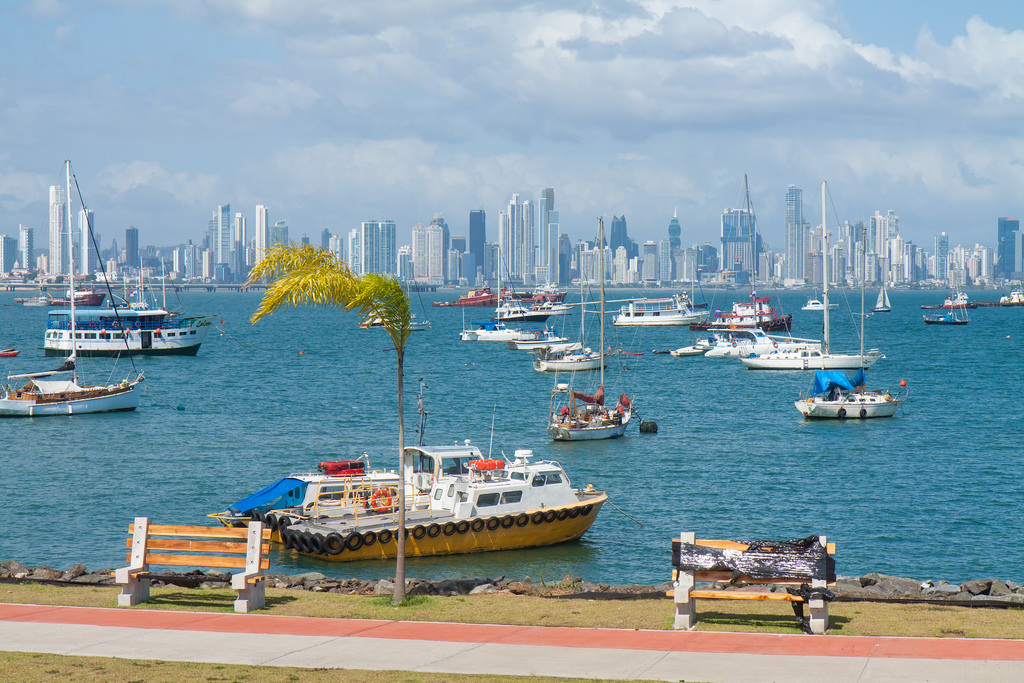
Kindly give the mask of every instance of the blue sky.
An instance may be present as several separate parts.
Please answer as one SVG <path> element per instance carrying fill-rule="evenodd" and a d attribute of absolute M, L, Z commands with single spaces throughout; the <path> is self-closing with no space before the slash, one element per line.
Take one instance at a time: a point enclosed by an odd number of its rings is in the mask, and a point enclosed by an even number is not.
<path fill-rule="evenodd" d="M 563 231 L 574 237 L 592 237 L 598 215 L 627 215 L 630 234 L 639 240 L 663 238 L 674 210 L 678 210 L 685 243 L 717 241 L 720 212 L 741 205 L 743 174 L 747 173 L 761 229 L 772 248 L 783 250 L 784 193 L 790 182 L 804 189 L 807 216 L 820 217 L 818 186 L 827 178 L 835 208 L 828 221 L 865 219 L 875 211 L 898 213 L 903 235 L 930 250 L 934 234 L 945 230 L 953 243 L 994 243 L 996 217 L 1023 214 L 1024 10 L 1009 2 L 897 2 L 830 0 L 585 1 L 541 3 L 451 0 L 338 3 L 307 0 L 115 0 L 88 2 L 35 1 L 0 4 L 0 233 L 15 235 L 19 223 L 37 228 L 37 244 L 45 243 L 47 187 L 62 180 L 62 160 L 70 158 L 105 245 L 132 223 L 145 243 L 167 245 L 202 239 L 210 214 L 222 202 L 252 218 L 256 203 L 268 205 L 271 220 L 288 220 L 293 237 L 351 230 L 364 219 L 395 219 L 403 242 L 413 225 L 443 212 L 455 234 L 465 232 L 470 209 L 485 208 L 490 238 L 496 237 L 498 214 L 514 192 L 534 197 L 541 187 L 554 186 Z"/>

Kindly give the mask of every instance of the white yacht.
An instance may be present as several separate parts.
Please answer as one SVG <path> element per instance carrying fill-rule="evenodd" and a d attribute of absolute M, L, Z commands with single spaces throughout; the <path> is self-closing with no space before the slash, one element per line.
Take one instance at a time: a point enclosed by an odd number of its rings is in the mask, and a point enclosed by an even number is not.
<path fill-rule="evenodd" d="M 634 300 L 623 306 L 613 320 L 613 324 L 617 326 L 668 326 L 687 325 L 706 321 L 710 315 L 708 310 L 695 308 L 686 293 L 680 293 L 667 298 L 646 298 Z"/>

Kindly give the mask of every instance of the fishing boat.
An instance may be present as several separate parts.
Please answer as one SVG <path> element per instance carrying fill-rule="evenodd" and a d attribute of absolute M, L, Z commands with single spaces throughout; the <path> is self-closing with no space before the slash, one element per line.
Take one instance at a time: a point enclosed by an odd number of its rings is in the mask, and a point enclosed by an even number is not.
<path fill-rule="evenodd" d="M 966 293 L 958 291 L 945 298 L 942 304 L 930 305 L 921 305 L 921 309 L 952 309 L 956 308 L 965 309 L 970 309 L 977 308 L 977 302 L 970 302 Z"/>
<path fill-rule="evenodd" d="M 970 322 L 969 317 L 966 311 L 966 306 L 958 306 L 950 309 L 942 313 L 932 314 L 925 314 L 923 317 L 925 324 L 934 325 L 965 325 Z"/>
<path fill-rule="evenodd" d="M 688 324 L 690 330 L 701 331 L 758 327 L 766 332 L 781 331 L 790 331 L 792 322 L 792 314 L 780 314 L 770 303 L 771 297 L 758 297 L 752 292 L 750 301 L 735 302 L 730 312 L 716 310 L 708 320 Z"/>
<path fill-rule="evenodd" d="M 900 381 L 901 389 L 894 394 L 887 390 L 866 390 L 865 368 L 860 366 L 852 380 L 841 370 L 817 370 L 806 394 L 795 402 L 795 407 L 807 419 L 844 419 L 848 417 L 862 419 L 893 416 L 906 400 L 905 381 Z M 864 356 L 865 314 L 865 297 L 866 265 L 862 259 L 861 299 L 860 351 Z M 866 237 L 866 228 L 862 226 L 861 238 L 863 243 Z"/>
<path fill-rule="evenodd" d="M 829 275 L 826 258 L 826 266 L 823 273 L 823 338 L 820 348 L 803 348 L 791 350 L 776 349 L 769 353 L 755 354 L 739 359 L 748 369 L 783 370 L 834 369 L 853 369 L 869 367 L 885 356 L 876 348 L 866 352 L 862 348 L 859 354 L 838 354 L 831 351 L 830 344 Z M 826 222 L 826 197 L 827 183 L 822 181 L 822 254 L 828 254 L 828 234 Z"/>
<path fill-rule="evenodd" d="M 644 298 L 631 301 L 621 307 L 619 312 L 612 321 L 615 326 L 669 326 L 686 325 L 706 321 L 709 316 L 709 311 L 696 308 L 685 293 L 679 293 L 667 298 Z"/>
<path fill-rule="evenodd" d="M 498 299 L 497 294 L 492 294 L 490 288 L 485 287 L 477 290 L 471 290 L 454 301 L 440 301 L 432 302 L 432 306 L 439 307 L 481 307 L 496 306 Z"/>
<path fill-rule="evenodd" d="M 52 299 L 47 295 L 43 294 L 35 297 L 25 298 L 15 298 L 15 303 L 19 303 L 24 306 L 33 307 L 48 307 L 52 305 Z"/>
<path fill-rule="evenodd" d="M 607 496 L 591 487 L 575 490 L 562 467 L 554 461 L 534 461 L 531 450 L 517 450 L 511 460 L 486 457 L 468 441 L 461 445 L 432 446 L 418 445 L 405 448 L 403 484 L 394 479 L 359 476 L 283 480 L 263 491 L 258 509 L 244 498 L 219 516 L 224 524 L 237 524 L 245 521 L 244 507 L 260 510 L 250 514 L 271 524 L 273 540 L 298 553 L 329 561 L 347 561 L 395 558 L 397 550 L 398 522 L 397 485 L 406 487 L 405 556 L 414 557 L 530 548 L 577 540 L 589 529 Z M 264 500 L 277 493 L 275 501 Z"/>
<path fill-rule="evenodd" d="M 133 378 L 127 377 L 120 382 L 106 385 L 84 385 L 79 383 L 77 364 L 78 346 L 82 341 L 82 334 L 77 332 L 76 298 L 74 290 L 74 279 L 71 277 L 71 289 L 69 293 L 68 328 L 68 358 L 62 366 L 54 370 L 10 375 L 7 380 L 26 380 L 25 384 L 18 386 L 9 383 L 0 388 L 0 417 L 28 417 L 81 414 L 136 410 L 139 399 L 135 388 L 145 378 L 141 372 Z M 67 219 L 69 226 L 71 219 L 71 166 L 68 160 L 66 164 Z M 74 252 L 69 231 L 68 247 L 70 258 L 70 272 L 74 272 Z M 64 374 L 70 372 L 70 379 L 42 379 Z"/>
<path fill-rule="evenodd" d="M 105 292 L 92 289 L 84 291 L 74 291 L 75 306 L 92 307 L 101 306 L 106 296 Z M 64 297 L 54 297 L 50 299 L 49 305 L 57 307 L 64 307 L 69 306 L 72 295 L 70 290 Z"/>
<path fill-rule="evenodd" d="M 825 306 L 819 299 L 813 298 L 809 298 L 806 304 L 800 309 L 804 311 L 823 311 Z M 829 307 L 833 309 L 837 308 L 838 304 L 829 304 Z"/>
<path fill-rule="evenodd" d="M 551 394 L 547 431 L 551 438 L 558 441 L 577 441 L 616 438 L 624 434 L 633 412 L 631 400 L 623 392 L 614 408 L 610 410 L 605 407 L 605 363 L 600 362 L 600 384 L 596 393 L 590 395 L 572 390 L 567 383 L 557 383 Z M 599 250 L 600 308 L 600 350 L 605 350 L 604 320 L 605 316 L 604 250 Z M 598 244 L 603 244 L 603 218 L 599 219 Z"/>
<path fill-rule="evenodd" d="M 872 312 L 891 312 L 892 310 L 890 302 L 887 293 L 886 288 L 883 286 L 880 290 L 875 304 L 871 309 Z"/>

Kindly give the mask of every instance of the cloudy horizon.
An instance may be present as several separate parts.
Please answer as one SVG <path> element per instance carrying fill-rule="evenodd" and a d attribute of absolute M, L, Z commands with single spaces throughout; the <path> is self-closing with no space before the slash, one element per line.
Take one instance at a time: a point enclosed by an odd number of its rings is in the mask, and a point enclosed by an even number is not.
<path fill-rule="evenodd" d="M 634 240 L 662 239 L 677 210 L 686 244 L 718 241 L 721 212 L 742 206 L 744 173 L 766 243 L 782 252 L 785 192 L 790 183 L 804 189 L 805 214 L 813 224 L 820 220 L 819 182 L 830 181 L 829 222 L 865 220 L 875 212 L 895 211 L 904 236 L 930 251 L 934 235 L 946 231 L 952 244 L 995 244 L 996 219 L 1023 213 L 1020 127 L 1024 94 L 1024 10 L 985 0 L 964 8 L 941 2 L 912 7 L 872 0 L 737 0 L 523 3 L 440 0 L 430 3 L 335 3 L 310 0 L 165 0 L 78 3 L 41 0 L 8 5 L 0 31 L 4 75 L 0 85 L 0 232 L 16 236 L 18 224 L 46 230 L 48 186 L 63 183 L 62 161 L 69 156 L 106 246 L 130 224 L 140 229 L 140 243 L 164 246 L 202 238 L 215 207 L 228 203 L 252 223 L 256 203 L 268 206 L 271 222 L 287 219 L 292 239 L 347 232 L 364 220 L 393 219 L 405 244 L 412 226 L 443 213 L 454 234 L 466 234 L 470 209 L 486 209 L 489 240 L 496 240 L 498 215 L 515 192 L 533 199 L 542 187 L 553 187 L 562 230 L 573 239 L 593 237 L 597 216 L 625 215 Z"/>

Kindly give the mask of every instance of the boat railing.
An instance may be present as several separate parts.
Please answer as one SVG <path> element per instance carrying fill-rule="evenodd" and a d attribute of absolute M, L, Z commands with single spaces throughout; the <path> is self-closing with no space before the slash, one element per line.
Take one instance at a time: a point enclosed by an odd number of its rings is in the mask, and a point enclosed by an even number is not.
<path fill-rule="evenodd" d="M 76 318 L 75 325 L 77 330 L 116 331 L 123 329 L 131 330 L 154 331 L 166 329 L 175 329 L 190 328 L 198 318 L 184 318 L 172 319 L 162 316 L 154 320 L 135 320 L 131 319 L 111 320 L 86 320 Z M 47 329 L 56 330 L 70 330 L 70 320 L 56 320 L 52 319 L 47 321 Z"/>

